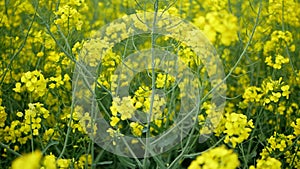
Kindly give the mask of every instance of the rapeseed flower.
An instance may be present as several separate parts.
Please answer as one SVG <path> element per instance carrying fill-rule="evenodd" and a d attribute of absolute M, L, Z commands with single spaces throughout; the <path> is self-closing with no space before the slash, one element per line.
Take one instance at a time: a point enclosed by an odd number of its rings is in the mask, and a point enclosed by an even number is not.
<path fill-rule="evenodd" d="M 188 168 L 189 169 L 233 169 L 237 168 L 240 164 L 237 154 L 235 154 L 233 150 L 228 149 L 224 146 L 220 146 L 204 152 L 195 159 Z"/>
<path fill-rule="evenodd" d="M 13 161 L 12 165 L 12 169 L 39 169 L 41 165 L 40 166 L 40 161 L 42 157 L 42 153 L 39 151 L 35 151 L 35 152 L 28 154 L 22 156 Z"/>

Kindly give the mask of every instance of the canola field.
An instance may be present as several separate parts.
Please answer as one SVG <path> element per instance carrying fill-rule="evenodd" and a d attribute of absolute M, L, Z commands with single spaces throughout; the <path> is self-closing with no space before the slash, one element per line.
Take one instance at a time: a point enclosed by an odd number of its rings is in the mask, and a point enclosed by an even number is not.
<path fill-rule="evenodd" d="M 1 169 L 123 169 L 127 168 L 162 169 L 300 169 L 300 1 L 295 0 L 48 0 L 1 0 L 0 5 L 0 164 Z"/>

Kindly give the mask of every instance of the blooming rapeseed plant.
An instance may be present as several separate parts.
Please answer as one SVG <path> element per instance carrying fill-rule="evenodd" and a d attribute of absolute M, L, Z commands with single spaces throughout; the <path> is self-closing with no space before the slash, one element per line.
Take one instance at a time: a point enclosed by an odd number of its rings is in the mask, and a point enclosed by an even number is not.
<path fill-rule="evenodd" d="M 250 169 L 280 169 L 281 167 L 281 162 L 274 158 L 270 158 L 270 157 L 266 159 L 261 159 L 257 160 L 257 165 L 256 167 L 252 166 L 250 166 Z"/>
<path fill-rule="evenodd" d="M 16 83 L 16 87 L 13 90 L 16 92 L 20 93 L 24 91 L 27 91 L 38 97 L 42 97 L 45 93 L 47 89 L 47 79 L 45 79 L 42 73 L 36 70 L 36 71 L 31 72 L 27 72 L 22 75 L 21 80 L 21 84 L 20 82 Z"/>
<path fill-rule="evenodd" d="M 248 121 L 247 122 L 247 118 L 245 115 L 233 113 L 232 113 L 224 115 L 226 119 L 225 126 L 225 131 L 222 131 L 226 134 L 224 142 L 227 143 L 231 143 L 233 147 L 236 147 L 237 143 L 240 143 L 248 138 L 250 134 L 252 128 L 254 128 L 252 120 Z"/>
<path fill-rule="evenodd" d="M 209 0 L 184 0 L 170 1 L 124 0 L 102 1 L 71 0 L 47 1 L 15 0 L 13 1 L 0 1 L 0 143 L 0 167 L 13 169 L 106 168 L 246 168 L 255 169 L 300 168 L 300 111 L 299 106 L 300 74 L 299 49 L 300 39 L 300 2 L 293 0 L 250 0 L 246 1 L 238 0 L 227 1 Z M 166 153 L 163 147 L 153 156 L 145 159 L 120 157 L 94 144 L 102 141 L 122 152 L 131 152 L 131 146 L 138 146 L 146 136 L 151 141 L 157 139 L 155 145 L 167 145 L 171 147 Z M 149 65 L 145 64 L 139 58 L 144 52 L 152 49 L 166 52 L 168 56 L 158 56 L 153 60 L 149 57 Z M 71 90 L 92 79 L 89 89 L 82 89 L 76 94 Z M 91 111 L 84 102 L 92 97 L 97 104 Z M 156 21 L 147 18 L 145 11 L 159 13 Z M 112 21 L 134 13 L 141 13 L 130 20 Z M 81 81 L 76 78 L 76 74 L 87 72 L 95 70 Z M 128 136 L 133 138 L 123 150 L 120 143 Z M 107 126 L 97 124 L 98 116 L 106 120 Z M 171 16 L 182 18 L 182 22 L 174 23 Z M 215 75 L 219 72 L 224 73 L 225 79 L 219 79 Z M 195 29 L 181 26 L 190 21 Z M 217 91 L 224 91 L 227 95 L 216 96 Z M 146 150 L 147 145 L 141 144 L 140 151 Z M 200 34 L 204 38 L 200 41 L 195 37 Z M 148 66 L 141 73 L 138 67 Z M 227 84 L 214 89 L 220 82 Z M 78 65 L 86 67 L 76 72 Z M 220 98 L 226 99 L 226 104 L 219 102 Z M 164 138 L 164 135 L 176 135 L 180 136 Z M 78 105 L 77 99 L 83 101 L 84 105 Z M 222 60 L 219 64 L 215 61 L 218 57 Z M 191 107 L 190 112 L 185 112 L 186 107 Z M 192 130 L 186 130 L 188 125 L 192 126 Z M 136 56 L 128 61 L 129 55 Z M 188 116 L 196 111 L 195 117 Z M 158 66 L 152 72 L 152 65 Z M 169 54 L 176 57 L 168 59 Z M 196 102 L 186 99 L 195 98 Z M 157 31 L 161 27 L 165 32 Z M 215 46 L 215 51 L 208 44 Z M 176 130 L 179 125 L 183 130 Z M 173 146 L 172 141 L 179 144 Z M 200 97 L 196 98 L 198 92 Z"/>

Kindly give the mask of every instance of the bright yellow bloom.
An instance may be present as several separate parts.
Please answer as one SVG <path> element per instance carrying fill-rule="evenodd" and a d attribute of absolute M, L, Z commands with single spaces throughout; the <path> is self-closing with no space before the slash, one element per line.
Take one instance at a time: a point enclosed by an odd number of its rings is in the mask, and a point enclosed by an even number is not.
<path fill-rule="evenodd" d="M 110 125 L 113 127 L 117 124 L 120 120 L 118 117 L 114 116 L 111 117 Z"/>
<path fill-rule="evenodd" d="M 281 162 L 274 158 L 269 157 L 266 159 L 261 159 L 257 160 L 257 167 L 255 168 L 254 166 L 250 166 L 250 169 L 281 169 Z"/>
<path fill-rule="evenodd" d="M 21 91 L 21 84 L 22 83 L 18 82 L 17 81 L 16 86 L 13 90 L 18 93 L 22 92 Z"/>
<path fill-rule="evenodd" d="M 111 111 L 113 116 L 117 116 L 118 112 L 121 116 L 121 120 L 123 120 L 130 119 L 134 113 L 135 109 L 136 110 L 133 104 L 134 103 L 133 98 L 132 100 L 130 96 L 126 97 L 124 97 L 121 99 L 117 97 L 115 98 L 113 98 L 112 106 L 110 108 Z M 115 118 L 114 120 L 116 120 Z"/>
<path fill-rule="evenodd" d="M 270 100 L 276 103 L 277 102 L 278 102 L 281 96 L 281 93 L 279 92 L 272 92 L 272 95 L 270 96 Z"/>
<path fill-rule="evenodd" d="M 43 138 L 45 141 L 49 141 L 51 137 L 52 138 L 54 135 L 53 136 L 54 133 L 54 129 L 52 128 L 49 129 L 44 132 Z"/>
<path fill-rule="evenodd" d="M 252 128 L 254 128 L 252 120 L 247 121 L 247 117 L 245 115 L 241 114 L 234 113 L 230 113 L 225 115 L 226 119 L 225 125 L 225 129 L 224 133 L 226 134 L 224 142 L 227 143 L 231 143 L 233 147 L 236 147 L 236 144 L 242 142 L 248 138 L 250 134 L 249 134 L 252 130 Z"/>
<path fill-rule="evenodd" d="M 140 124 L 137 122 L 132 122 L 131 121 L 130 126 L 132 130 L 133 135 L 137 136 L 141 136 L 142 135 L 142 131 L 144 127 Z"/>
<path fill-rule="evenodd" d="M 68 159 L 58 159 L 57 162 L 57 166 L 61 169 L 68 169 L 70 165 L 70 162 L 72 162 Z"/>
<path fill-rule="evenodd" d="M 169 74 L 165 75 L 167 74 L 163 74 L 159 73 L 156 78 L 156 82 L 154 83 L 156 83 L 156 87 L 158 88 L 162 88 L 167 87 L 165 88 L 169 87 L 172 82 L 174 82 L 174 78 Z"/>
<path fill-rule="evenodd" d="M 253 86 L 249 86 L 251 87 L 248 87 L 242 97 L 246 100 L 244 100 L 245 103 L 252 102 L 259 102 L 263 95 L 261 93 L 262 89 L 261 91 L 261 88 Z"/>
<path fill-rule="evenodd" d="M 42 153 L 39 151 L 35 151 L 35 152 L 28 154 L 26 154 L 14 160 L 12 164 L 12 169 L 39 169 L 40 167 L 40 161 L 42 157 Z"/>
<path fill-rule="evenodd" d="M 16 83 L 16 87 L 13 90 L 18 93 L 20 93 L 26 90 L 29 92 L 34 94 L 34 96 L 40 97 L 44 96 L 47 91 L 47 85 L 48 79 L 45 79 L 43 75 L 40 71 L 34 70 L 36 71 L 28 72 L 24 73 L 21 78 L 21 83 L 19 82 Z"/>
<path fill-rule="evenodd" d="M 48 155 L 46 155 L 43 160 L 43 165 L 45 168 L 46 169 L 56 169 L 56 157 L 52 154 Z"/>
<path fill-rule="evenodd" d="M 289 85 L 285 85 L 281 87 L 282 92 L 282 96 L 285 96 L 287 100 L 288 98 L 289 100 L 289 96 L 290 92 L 289 89 L 290 89 Z"/>
<path fill-rule="evenodd" d="M 291 126 L 294 128 L 294 132 L 295 136 L 299 136 L 300 134 L 300 118 L 299 118 L 295 120 L 297 121 L 296 122 L 292 122 Z"/>
<path fill-rule="evenodd" d="M 203 153 L 194 160 L 188 168 L 189 169 L 233 169 L 237 168 L 240 164 L 239 160 L 238 159 L 238 155 L 233 152 L 233 150 L 229 150 L 224 146 L 220 146 L 222 147 L 217 147 L 207 151 Z"/>
<path fill-rule="evenodd" d="M 88 164 L 88 168 L 90 168 L 90 166 L 92 163 L 92 156 L 89 154 L 85 154 L 81 156 L 80 156 L 79 160 L 76 162 L 75 163 L 75 169 L 79 169 L 86 168 L 85 165 Z"/>

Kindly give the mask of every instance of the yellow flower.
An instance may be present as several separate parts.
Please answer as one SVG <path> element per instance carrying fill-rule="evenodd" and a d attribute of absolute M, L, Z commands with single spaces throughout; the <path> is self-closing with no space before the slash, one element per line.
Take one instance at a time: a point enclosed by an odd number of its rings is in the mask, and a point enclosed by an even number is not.
<path fill-rule="evenodd" d="M 281 96 L 281 93 L 279 92 L 272 92 L 272 95 L 270 96 L 270 100 L 276 103 L 278 102 Z"/>
<path fill-rule="evenodd" d="M 244 100 L 245 103 L 252 102 L 259 102 L 261 98 L 263 95 L 261 93 L 262 89 L 261 91 L 261 88 L 255 86 L 251 86 L 249 87 L 248 87 L 242 97 L 246 100 Z"/>
<path fill-rule="evenodd" d="M 135 109 L 133 105 L 133 101 L 130 96 L 126 97 L 123 97 L 118 106 L 117 104 L 116 107 L 117 112 L 121 114 L 121 120 L 123 120 L 130 119 L 134 113 Z M 116 115 L 114 114 L 116 113 L 112 112 L 113 115 Z"/>
<path fill-rule="evenodd" d="M 22 88 L 24 86 L 24 90 L 26 90 L 31 93 L 35 94 L 35 96 L 40 97 L 41 97 L 45 94 L 47 90 L 47 86 L 46 84 L 48 80 L 44 78 L 43 74 L 39 71 L 35 70 L 36 71 L 28 72 L 24 73 L 21 78 L 21 83 L 16 83 L 16 87 L 13 90 L 18 93 L 22 92 Z M 22 87 L 22 82 L 23 84 L 23 86 Z"/>
<path fill-rule="evenodd" d="M 52 128 L 49 129 L 44 132 L 43 138 L 45 141 L 49 141 L 51 137 L 52 137 L 54 133 L 54 129 Z"/>
<path fill-rule="evenodd" d="M 224 142 L 227 143 L 232 143 L 232 146 L 235 147 L 237 143 L 240 143 L 247 139 L 249 137 L 249 133 L 253 130 L 251 129 L 254 128 L 252 120 L 247 121 L 247 117 L 245 115 L 241 114 L 234 113 L 230 113 L 225 115 L 226 119 L 225 125 L 225 129 L 224 133 L 226 134 Z"/>
<path fill-rule="evenodd" d="M 281 87 L 282 92 L 282 96 L 286 96 L 286 99 L 290 98 L 289 97 L 290 92 L 289 89 L 290 88 L 289 85 L 285 85 Z"/>
<path fill-rule="evenodd" d="M 44 56 L 44 52 L 40 51 L 42 52 L 38 52 L 37 55 L 39 57 L 40 57 Z"/>
<path fill-rule="evenodd" d="M 235 151 L 231 150 L 228 150 L 225 146 L 221 146 L 207 151 L 203 153 L 194 160 L 188 168 L 189 169 L 233 169 L 237 168 L 240 164 L 239 160 L 238 159 L 238 155 L 233 152 Z"/>
<path fill-rule="evenodd" d="M 33 132 L 34 137 L 35 136 L 39 135 L 39 133 L 38 129 L 34 129 Z"/>
<path fill-rule="evenodd" d="M 5 122 L 7 117 L 7 115 L 5 111 L 5 107 L 0 106 L 0 127 L 4 127 L 5 126 Z"/>
<path fill-rule="evenodd" d="M 275 59 L 275 64 L 271 65 L 273 66 L 273 68 L 277 69 L 281 69 L 282 66 L 281 65 L 289 62 L 289 59 L 287 58 L 285 58 L 281 55 L 277 55 Z"/>
<path fill-rule="evenodd" d="M 196 160 L 195 160 L 193 161 L 192 161 L 188 168 L 189 169 L 201 169 L 201 168 Z"/>
<path fill-rule="evenodd" d="M 51 155 L 46 155 L 43 160 L 43 165 L 45 168 L 46 169 L 56 169 L 56 159 L 54 155 L 50 154 Z"/>
<path fill-rule="evenodd" d="M 120 120 L 118 117 L 114 116 L 111 117 L 110 125 L 113 127 L 117 124 Z"/>
<path fill-rule="evenodd" d="M 278 107 L 277 110 L 279 113 L 279 114 L 283 115 L 285 110 L 286 110 L 286 108 L 284 102 L 280 102 Z"/>
<path fill-rule="evenodd" d="M 116 97 L 114 98 L 113 99 L 112 106 L 110 108 L 111 111 L 113 116 L 117 116 L 118 110 L 118 106 L 120 103 L 120 98 Z"/>
<path fill-rule="evenodd" d="M 39 151 L 35 151 L 35 152 L 28 154 L 22 156 L 14 160 L 12 164 L 12 169 L 39 169 L 40 167 L 40 161 L 42 157 L 42 153 Z"/>
<path fill-rule="evenodd" d="M 141 108 L 143 105 L 141 102 L 137 101 L 136 100 L 135 107 L 136 109 Z"/>
<path fill-rule="evenodd" d="M 131 121 L 130 126 L 132 130 L 133 135 L 137 136 L 141 136 L 142 135 L 142 131 L 144 127 L 137 122 L 132 122 Z"/>
<path fill-rule="evenodd" d="M 274 158 L 269 157 L 266 159 L 261 159 L 257 160 L 257 167 L 255 168 L 254 166 L 250 166 L 250 169 L 281 169 L 281 162 Z"/>
<path fill-rule="evenodd" d="M 85 154 L 81 156 L 80 156 L 79 160 L 76 162 L 75 163 L 75 169 L 87 168 L 85 167 L 86 164 L 91 165 L 92 163 L 92 156 L 89 154 Z M 90 168 L 90 167 L 86 167 L 88 168 Z"/>
<path fill-rule="evenodd" d="M 70 76 L 67 74 L 65 74 L 63 80 L 64 81 L 66 82 L 71 80 Z"/>
<path fill-rule="evenodd" d="M 53 82 L 48 86 L 53 89 L 53 88 L 58 87 L 62 85 L 64 85 L 64 81 L 62 80 L 62 76 L 60 75 L 56 77 L 50 77 L 50 81 Z"/>
<path fill-rule="evenodd" d="M 23 115 L 23 113 L 21 112 L 17 112 L 17 114 L 15 114 L 19 117 L 22 117 Z"/>
<path fill-rule="evenodd" d="M 294 122 L 293 121 L 291 125 L 294 129 L 294 133 L 296 136 L 300 135 L 300 118 L 298 118 L 297 120 L 296 118 L 296 123 Z"/>
<path fill-rule="evenodd" d="M 55 87 L 55 84 L 53 83 L 52 83 L 48 86 L 52 89 L 56 88 Z"/>
<path fill-rule="evenodd" d="M 159 73 L 156 78 L 156 82 L 154 83 L 156 83 L 156 87 L 159 88 L 169 87 L 170 83 L 175 80 L 174 79 L 174 78 L 171 77 L 171 75 L 167 74 L 168 75 Z"/>
<path fill-rule="evenodd" d="M 17 81 L 16 86 L 13 90 L 18 93 L 22 92 L 21 91 L 21 84 L 22 83 L 18 82 Z"/>
<path fill-rule="evenodd" d="M 283 134 L 279 134 L 275 132 L 274 131 L 274 135 L 270 137 L 267 141 L 268 141 L 269 145 L 267 148 L 268 151 L 270 152 L 278 150 L 282 152 L 289 146 L 292 144 L 292 139 L 294 139 L 294 136 L 293 135 L 289 135 L 287 136 Z"/>
<path fill-rule="evenodd" d="M 58 167 L 62 169 L 66 169 L 69 168 L 70 162 L 70 160 L 68 159 L 58 159 L 57 162 Z"/>
<path fill-rule="evenodd" d="M 272 56 L 268 56 L 270 57 L 266 57 L 265 62 L 265 64 L 266 62 L 268 66 L 273 66 Z"/>

